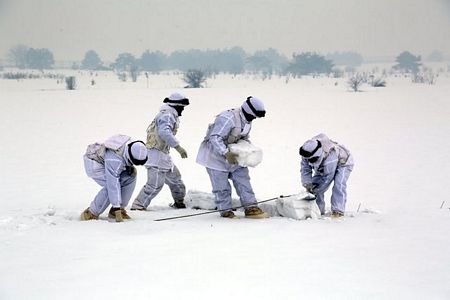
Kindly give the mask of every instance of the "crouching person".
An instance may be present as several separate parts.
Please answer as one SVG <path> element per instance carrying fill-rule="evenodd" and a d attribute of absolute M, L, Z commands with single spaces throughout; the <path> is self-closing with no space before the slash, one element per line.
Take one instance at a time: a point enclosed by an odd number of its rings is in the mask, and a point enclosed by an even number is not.
<path fill-rule="evenodd" d="M 229 218 L 234 218 L 236 217 L 232 210 L 231 186 L 229 180 L 232 181 L 238 195 L 242 204 L 245 208 L 245 216 L 248 218 L 264 218 L 268 216 L 257 206 L 257 202 L 250 181 L 249 171 L 247 167 L 243 167 L 238 164 L 237 155 L 229 150 L 228 145 L 235 143 L 242 139 L 248 140 L 252 122 L 255 118 L 260 118 L 265 116 L 265 110 L 262 101 L 254 97 L 248 97 L 240 107 L 224 111 L 216 117 L 214 123 L 209 125 L 206 136 L 200 146 L 196 162 L 205 167 L 210 178 L 212 189 L 217 207 L 222 217 Z"/>
<path fill-rule="evenodd" d="M 324 134 L 320 134 L 307 141 L 299 148 L 299 153 L 302 158 L 301 163 L 301 181 L 306 190 L 316 196 L 316 202 L 323 216 L 325 213 L 325 207 L 324 194 L 334 180 L 331 198 L 331 209 L 332 217 L 337 218 L 344 216 L 346 203 L 347 199 L 346 184 L 354 165 L 353 158 L 350 152 L 346 147 L 331 140 Z"/>
<path fill-rule="evenodd" d="M 81 220 L 96 220 L 110 204 L 112 206 L 107 217 L 115 219 L 118 223 L 130 218 L 125 209 L 131 197 L 135 187 L 137 171 L 134 165 L 143 165 L 147 160 L 147 150 L 144 142 L 132 139 L 128 136 L 124 135 L 114 135 L 108 139 L 103 143 L 97 143 L 89 145 L 84 156 L 84 163 L 86 174 L 102 187 L 88 208 L 81 213 Z"/>

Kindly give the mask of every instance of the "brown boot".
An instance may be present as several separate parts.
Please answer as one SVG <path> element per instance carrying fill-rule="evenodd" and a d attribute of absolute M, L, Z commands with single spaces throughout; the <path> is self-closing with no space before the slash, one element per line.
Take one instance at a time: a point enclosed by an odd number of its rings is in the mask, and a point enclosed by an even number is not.
<path fill-rule="evenodd" d="M 115 221 L 117 222 L 123 222 L 124 218 L 122 214 L 122 212 L 121 208 L 114 208 L 112 207 L 109 212 L 108 215 L 109 218 L 117 220 Z"/>
<path fill-rule="evenodd" d="M 344 213 L 338 211 L 334 211 L 333 213 L 332 211 L 331 218 L 335 219 L 339 218 L 344 217 Z"/>
<path fill-rule="evenodd" d="M 233 219 L 238 217 L 232 212 L 234 211 L 229 210 L 231 211 L 227 211 L 221 212 L 221 217 L 226 218 L 228 218 Z"/>
<path fill-rule="evenodd" d="M 131 218 L 127 213 L 127 211 L 123 208 L 121 208 L 121 213 L 124 220 L 130 220 Z"/>
<path fill-rule="evenodd" d="M 81 213 L 80 218 L 81 221 L 94 220 L 98 220 L 98 216 L 94 215 L 89 209 L 90 208 L 87 208 Z"/>
<path fill-rule="evenodd" d="M 244 209 L 246 210 L 245 211 L 245 216 L 246 218 L 259 219 L 264 218 L 268 218 L 268 214 L 262 211 L 259 207 L 255 206 Z"/>

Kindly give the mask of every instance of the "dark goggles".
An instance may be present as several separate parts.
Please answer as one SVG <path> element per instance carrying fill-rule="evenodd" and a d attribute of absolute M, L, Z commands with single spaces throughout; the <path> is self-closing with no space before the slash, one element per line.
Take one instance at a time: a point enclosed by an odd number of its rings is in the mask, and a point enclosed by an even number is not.
<path fill-rule="evenodd" d="M 316 157 L 311 157 L 307 159 L 309 163 L 314 163 L 318 161 L 320 157 L 318 156 L 314 156 Z"/>
<path fill-rule="evenodd" d="M 320 141 L 318 139 L 316 148 L 311 151 L 307 151 L 303 149 L 303 147 L 300 148 L 299 153 L 301 156 L 308 160 L 309 163 L 313 164 L 317 162 L 320 158 L 320 156 L 313 156 L 321 147 L 322 146 Z"/>

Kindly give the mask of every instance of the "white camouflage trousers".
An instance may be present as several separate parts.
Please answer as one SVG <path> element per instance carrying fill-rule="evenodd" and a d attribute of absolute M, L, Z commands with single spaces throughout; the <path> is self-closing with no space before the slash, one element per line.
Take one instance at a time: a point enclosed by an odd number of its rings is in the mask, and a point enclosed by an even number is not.
<path fill-rule="evenodd" d="M 157 167 L 151 167 L 147 169 L 147 181 L 132 204 L 132 209 L 145 209 L 149 206 L 151 201 L 161 190 L 166 183 L 169 187 L 174 201 L 181 201 L 185 199 L 186 189 L 180 173 L 177 167 L 174 164 L 173 170 L 161 169 Z"/>
<path fill-rule="evenodd" d="M 244 167 L 241 167 L 232 172 L 222 171 L 206 168 L 212 185 L 212 191 L 215 197 L 215 200 L 218 210 L 232 210 L 232 193 L 231 186 L 229 182 L 230 178 L 232 182 L 243 206 L 246 207 L 257 205 L 255 195 L 251 186 L 248 168 Z"/>
<path fill-rule="evenodd" d="M 91 178 L 96 182 L 103 188 L 98 192 L 95 198 L 91 203 L 89 208 L 92 213 L 98 216 L 102 214 L 106 210 L 110 203 L 106 186 L 106 180 L 103 178 Z M 136 182 L 136 175 L 130 175 L 125 171 L 120 174 L 120 178 L 121 196 L 122 201 L 120 204 L 120 208 L 125 208 L 128 204 L 134 190 Z"/>
<path fill-rule="evenodd" d="M 337 212 L 344 213 L 347 199 L 347 181 L 354 166 L 350 165 L 351 166 L 338 166 L 334 175 L 334 180 L 330 182 L 327 186 L 324 186 L 319 189 L 315 189 L 314 191 L 316 198 L 316 202 L 322 214 L 326 213 L 325 212 L 325 205 L 324 194 L 331 184 L 331 182 L 334 182 L 332 190 L 331 201 L 331 212 Z M 317 184 L 320 186 L 322 182 L 322 176 L 318 175 L 315 175 L 312 180 L 313 184 Z"/>

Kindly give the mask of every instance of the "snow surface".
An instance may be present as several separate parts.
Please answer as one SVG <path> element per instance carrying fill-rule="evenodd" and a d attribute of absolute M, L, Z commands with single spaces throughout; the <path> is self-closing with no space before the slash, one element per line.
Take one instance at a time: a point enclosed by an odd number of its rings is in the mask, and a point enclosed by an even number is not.
<path fill-rule="evenodd" d="M 68 91 L 54 80 L 43 79 L 19 81 L 0 80 L 1 165 L 0 258 L 0 299 L 339 299 L 450 299 L 450 207 L 448 175 L 450 171 L 450 79 L 448 74 L 441 75 L 435 85 L 412 84 L 407 77 L 388 77 L 386 88 L 363 87 L 364 92 L 350 94 L 345 85 L 345 79 L 315 78 L 290 79 L 274 77 L 264 81 L 252 76 L 218 76 L 208 81 L 208 88 L 183 90 L 192 103 L 184 110 L 178 137 L 190 156 L 183 161 L 175 151 L 173 157 L 183 175 L 187 188 L 210 193 L 210 182 L 205 170 L 195 163 L 196 152 L 210 122 L 224 109 L 238 106 L 250 94 L 265 100 L 266 118 L 255 120 L 251 134 L 251 141 L 264 151 L 264 160 L 256 167 L 249 170 L 258 200 L 299 193 L 300 186 L 298 146 L 320 131 L 347 146 L 354 153 L 356 165 L 348 183 L 347 216 L 341 220 L 325 219 L 300 221 L 282 217 L 260 220 L 219 218 L 216 214 L 158 222 L 154 219 L 199 212 L 193 209 L 173 210 L 167 205 L 172 202 L 167 186 L 153 201 L 148 212 L 130 212 L 133 221 L 121 223 L 108 222 L 105 213 L 98 221 L 80 222 L 78 216 L 89 204 L 100 187 L 84 174 L 82 156 L 88 144 L 120 132 L 144 140 L 146 128 L 166 96 L 183 85 L 179 75 L 150 76 L 148 89 L 144 75 L 137 83 L 119 82 L 114 75 L 104 72 L 94 75 L 96 85 L 90 86 L 91 75 L 75 71 L 78 81 L 78 90 Z M 146 171 L 140 167 L 134 197 L 146 181 Z"/>

